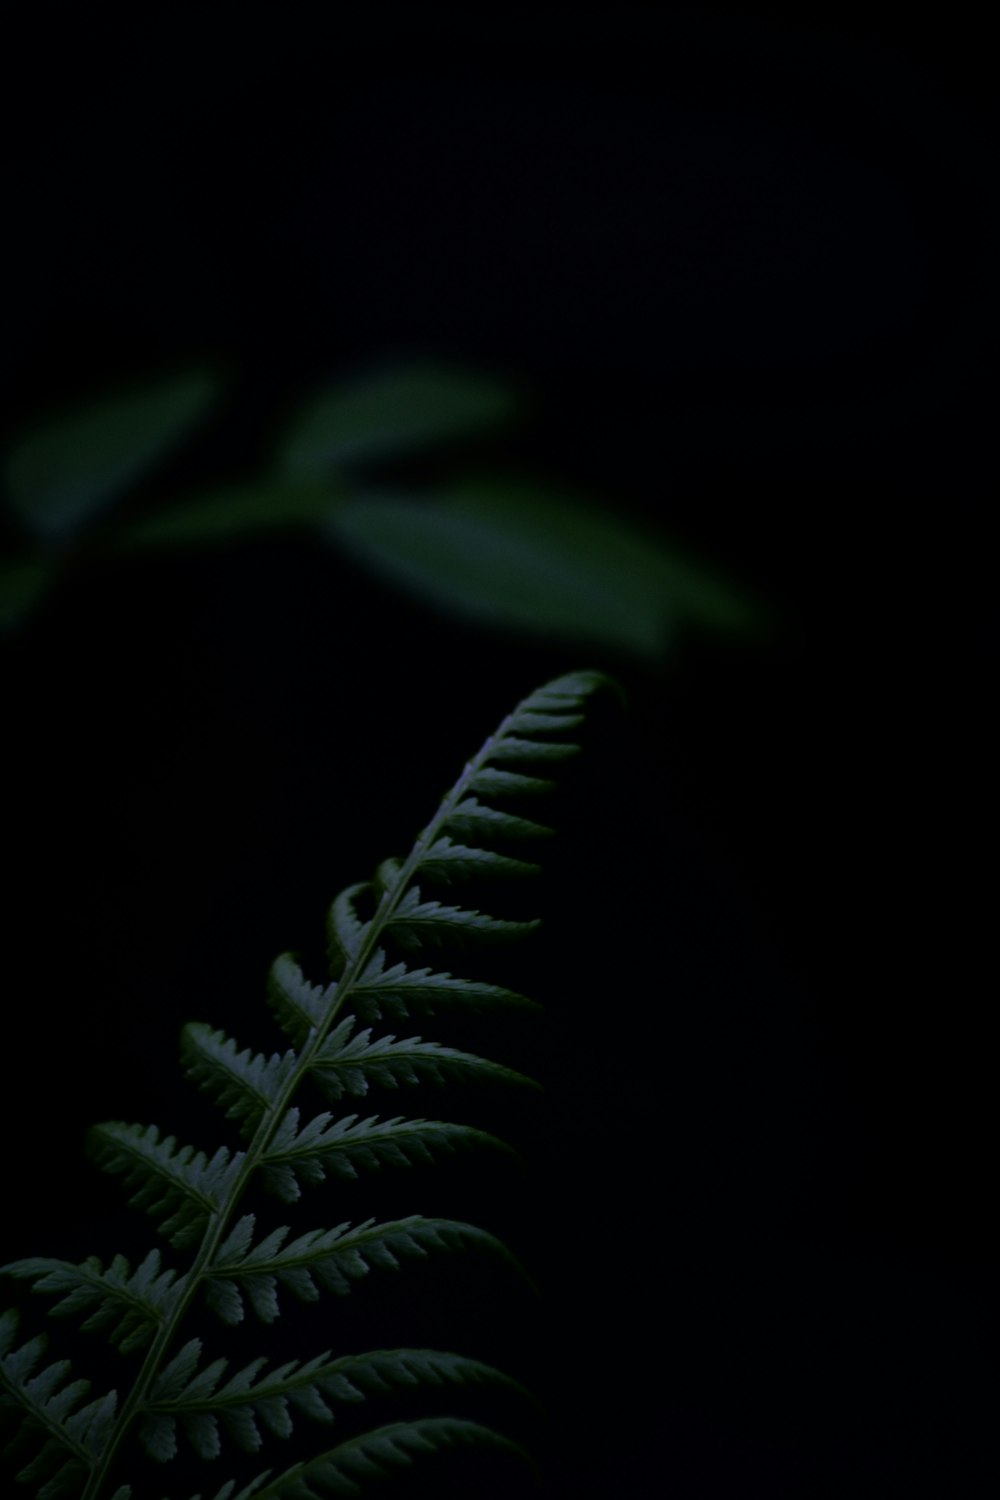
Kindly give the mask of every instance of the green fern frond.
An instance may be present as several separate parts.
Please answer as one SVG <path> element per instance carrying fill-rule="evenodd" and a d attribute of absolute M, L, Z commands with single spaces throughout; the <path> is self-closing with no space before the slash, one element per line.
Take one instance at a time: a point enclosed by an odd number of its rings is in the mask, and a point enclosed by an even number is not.
<path fill-rule="evenodd" d="M 365 925 L 359 917 L 356 909 L 358 899 L 371 888 L 369 882 L 358 882 L 347 888 L 335 898 L 329 914 L 327 927 L 328 947 L 333 972 L 336 977 L 358 954 L 364 937 Z"/>
<path fill-rule="evenodd" d="M 242 1164 L 242 1153 L 233 1154 L 223 1146 L 210 1158 L 191 1146 L 178 1147 L 175 1137 L 161 1138 L 157 1127 L 110 1122 L 92 1128 L 88 1140 L 91 1156 L 103 1170 L 123 1177 L 126 1187 L 132 1190 L 129 1203 L 142 1208 L 159 1223 L 160 1230 L 176 1248 L 185 1248 L 197 1242 L 211 1216 L 222 1213 Z"/>
<path fill-rule="evenodd" d="M 321 1025 L 335 1002 L 336 984 L 321 986 L 312 984 L 306 979 L 293 955 L 284 953 L 273 963 L 268 977 L 267 1000 L 281 1028 L 298 1047 L 305 1040 L 311 1031 Z"/>
<path fill-rule="evenodd" d="M 225 1110 L 226 1116 L 237 1121 L 244 1136 L 251 1137 L 264 1114 L 279 1103 L 284 1087 L 294 1073 L 297 1055 L 292 1051 L 267 1057 L 246 1049 L 240 1052 L 234 1040 L 202 1023 L 189 1023 L 183 1028 L 181 1040 L 182 1063 L 187 1074 Z"/>
<path fill-rule="evenodd" d="M 226 1482 L 216 1493 L 212 1500 L 250 1500 L 260 1493 L 262 1487 L 268 1480 L 272 1471 L 266 1470 L 252 1480 L 236 1493 L 236 1481 L 232 1480 Z M 192 1500 L 203 1500 L 202 1495 L 195 1495 Z"/>
<path fill-rule="evenodd" d="M 552 791 L 556 783 L 549 779 L 529 776 L 522 773 L 503 770 L 484 764 L 469 777 L 468 787 L 470 791 L 481 793 L 485 796 L 501 796 L 538 795 Z"/>
<path fill-rule="evenodd" d="M 105 1332 L 110 1342 L 126 1354 L 147 1345 L 183 1290 L 185 1280 L 172 1269 L 161 1269 L 160 1251 L 153 1248 L 133 1272 L 124 1256 L 116 1255 L 105 1271 L 97 1257 L 90 1257 L 80 1265 L 49 1258 L 25 1258 L 0 1268 L 1 1272 L 33 1283 L 32 1291 L 61 1298 L 50 1310 L 50 1315 L 60 1317 L 83 1316 L 82 1329 Z"/>
<path fill-rule="evenodd" d="M 418 881 L 523 876 L 538 868 L 524 858 L 495 850 L 490 841 L 538 838 L 551 830 L 492 804 L 516 794 L 543 792 L 552 782 L 532 774 L 577 753 L 578 744 L 562 737 L 580 727 L 584 701 L 603 681 L 595 674 L 571 674 L 527 697 L 471 760 L 405 858 L 383 859 L 372 880 L 351 885 L 334 900 L 327 925 L 333 983 L 313 985 L 290 954 L 273 964 L 268 985 L 269 1005 L 292 1047 L 282 1053 L 255 1053 L 208 1024 L 190 1024 L 181 1038 L 187 1074 L 220 1105 L 245 1138 L 243 1151 L 222 1146 L 211 1156 L 147 1126 L 110 1122 L 91 1131 L 89 1147 L 99 1167 L 123 1178 L 132 1203 L 146 1210 L 172 1245 L 192 1253 L 183 1275 L 163 1266 L 155 1250 L 132 1269 L 125 1257 L 70 1263 L 41 1257 L 16 1261 L 5 1272 L 56 1299 L 54 1314 L 76 1317 L 126 1355 L 144 1349 L 140 1369 L 120 1406 L 115 1391 L 90 1401 L 88 1381 L 73 1379 L 66 1361 L 43 1366 L 44 1339 L 14 1349 L 16 1314 L 0 1318 L 0 1401 L 21 1416 L 14 1447 L 22 1453 L 20 1477 L 41 1500 L 106 1500 L 112 1472 L 134 1434 L 154 1460 L 167 1461 L 178 1452 L 180 1433 L 203 1462 L 216 1458 L 224 1435 L 252 1454 L 270 1433 L 287 1437 L 296 1414 L 329 1423 L 338 1403 L 429 1385 L 516 1384 L 490 1367 L 459 1354 L 425 1349 L 395 1349 L 297 1359 L 269 1370 L 261 1356 L 229 1376 L 225 1358 L 202 1364 L 202 1340 L 181 1336 L 200 1299 L 230 1326 L 243 1320 L 247 1305 L 268 1325 L 280 1314 L 279 1294 L 314 1303 L 325 1290 L 343 1296 L 373 1269 L 398 1270 L 403 1262 L 442 1252 L 488 1250 L 521 1269 L 495 1236 L 454 1219 L 411 1217 L 295 1232 L 286 1225 L 257 1234 L 256 1217 L 238 1210 L 252 1182 L 295 1202 L 304 1186 L 393 1165 L 425 1164 L 463 1147 L 511 1148 L 475 1126 L 436 1120 L 303 1114 L 297 1093 L 310 1078 L 335 1100 L 383 1087 L 457 1079 L 525 1084 L 532 1081 L 489 1059 L 417 1037 L 375 1036 L 367 1024 L 384 1016 L 526 1009 L 534 1003 L 512 990 L 395 960 L 394 948 L 521 936 L 537 926 L 423 898 Z M 476 1422 L 446 1415 L 394 1423 L 365 1432 L 274 1477 L 269 1469 L 242 1486 L 224 1482 L 215 1500 L 305 1500 L 328 1495 L 356 1495 L 365 1481 L 410 1464 L 417 1455 L 471 1443 L 519 1451 L 509 1440 Z M 130 1500 L 131 1486 L 118 1483 L 111 1500 Z"/>
<path fill-rule="evenodd" d="M 352 988 L 352 1003 L 357 1016 L 364 1021 L 380 1020 L 385 1016 L 405 1018 L 415 1013 L 432 1015 L 443 1009 L 461 1008 L 476 1012 L 507 1008 L 537 1010 L 537 1003 L 504 987 L 452 977 L 449 973 L 435 973 L 429 968 L 414 969 L 401 962 L 386 968 L 386 950 L 378 948 Z"/>
<path fill-rule="evenodd" d="M 611 688 L 616 685 L 603 674 L 588 669 L 562 675 L 535 690 L 518 705 L 507 720 L 515 732 L 528 732 L 525 725 L 540 714 L 558 716 L 556 729 L 577 727 L 583 721 L 579 711 L 583 703 L 599 688 Z"/>
<path fill-rule="evenodd" d="M 369 1482 L 387 1479 L 395 1469 L 409 1468 L 417 1457 L 430 1457 L 454 1449 L 471 1447 L 504 1452 L 532 1467 L 523 1447 L 492 1429 L 472 1421 L 450 1417 L 431 1417 L 388 1424 L 353 1438 L 307 1462 L 297 1464 L 271 1480 L 269 1471 L 251 1482 L 250 1486 L 235 1495 L 224 1487 L 214 1500 L 315 1500 L 360 1496 Z"/>
<path fill-rule="evenodd" d="M 520 840 L 552 837 L 554 831 L 546 825 L 496 809 L 479 801 L 475 796 L 463 799 L 448 815 L 444 825 L 465 838 L 502 836 Z"/>
<path fill-rule="evenodd" d="M 118 1399 L 115 1390 L 81 1406 L 91 1387 L 87 1379 L 69 1380 L 71 1365 L 64 1359 L 38 1369 L 48 1341 L 38 1336 L 17 1349 L 12 1347 L 19 1320 L 13 1311 L 0 1315 L 0 1401 L 16 1409 L 21 1423 L 6 1452 L 20 1461 L 31 1455 L 15 1477 L 21 1482 L 39 1484 L 38 1500 L 52 1500 L 78 1491 L 84 1485 L 108 1436 L 115 1414 Z"/>
<path fill-rule="evenodd" d="M 318 1114 L 299 1129 L 300 1109 L 290 1109 L 275 1134 L 271 1146 L 259 1157 L 263 1186 L 287 1202 L 298 1201 L 302 1186 L 323 1182 L 327 1176 L 355 1179 L 359 1169 L 432 1163 L 438 1155 L 450 1153 L 460 1147 L 488 1145 L 509 1152 L 511 1148 L 497 1138 L 473 1127 L 445 1122 L 396 1117 L 383 1121 L 376 1116 L 362 1119 L 354 1113 L 336 1119 L 326 1111 Z"/>
<path fill-rule="evenodd" d="M 511 735 L 499 741 L 490 751 L 486 759 L 487 763 L 514 761 L 558 761 L 573 757 L 580 752 L 581 747 L 575 743 L 524 739 Z"/>
<path fill-rule="evenodd" d="M 542 712 L 522 706 L 511 717 L 511 728 L 516 735 L 526 735 L 559 733 L 575 729 L 583 725 L 585 721 L 585 715 L 573 712 L 556 713 L 552 712 Z"/>
<path fill-rule="evenodd" d="M 395 1088 L 401 1084 L 417 1084 L 423 1080 L 442 1085 L 450 1078 L 503 1082 L 537 1087 L 535 1081 L 522 1074 L 481 1057 L 416 1037 L 398 1040 L 392 1034 L 371 1040 L 371 1029 L 366 1029 L 354 1035 L 355 1017 L 347 1017 L 327 1037 L 312 1066 L 312 1074 L 327 1094 L 336 1102 L 346 1094 L 364 1096 L 372 1084 Z"/>
<path fill-rule="evenodd" d="M 479 912 L 454 906 L 446 906 L 435 900 L 422 901 L 419 887 L 413 884 L 398 901 L 384 925 L 387 932 L 397 944 L 408 950 L 428 945 L 442 946 L 448 943 L 456 947 L 461 946 L 469 939 L 510 939 L 526 935 L 539 927 L 539 921 L 512 921 L 494 918 Z"/>
<path fill-rule="evenodd" d="M 419 867 L 422 873 L 430 878 L 447 882 L 458 879 L 480 876 L 507 877 L 537 874 L 541 870 L 538 864 L 518 859 L 489 850 L 455 843 L 449 836 L 444 836 L 435 841 L 421 858 Z"/>
<path fill-rule="evenodd" d="M 336 1403 L 362 1403 L 368 1396 L 389 1394 L 399 1386 L 495 1384 L 522 1391 L 517 1382 L 483 1362 L 427 1349 L 380 1350 L 332 1359 L 328 1351 L 304 1363 L 294 1360 L 264 1374 L 265 1359 L 256 1359 L 219 1385 L 230 1363 L 223 1357 L 201 1367 L 201 1340 L 191 1340 L 161 1374 L 147 1403 L 139 1438 L 152 1458 L 162 1462 L 176 1456 L 178 1424 L 201 1459 L 210 1460 L 220 1455 L 222 1432 L 245 1452 L 258 1452 L 263 1443 L 259 1422 L 278 1438 L 291 1437 L 296 1414 L 327 1424 L 334 1420 Z"/>
<path fill-rule="evenodd" d="M 254 1246 L 255 1216 L 244 1215 L 221 1245 L 205 1286 L 206 1301 L 225 1322 L 232 1324 L 243 1321 L 246 1297 L 259 1319 L 271 1324 L 279 1314 L 278 1289 L 282 1287 L 304 1302 L 315 1302 L 324 1290 L 341 1296 L 350 1293 L 355 1282 L 367 1275 L 371 1269 L 398 1270 L 404 1259 L 424 1259 L 436 1252 L 486 1251 L 503 1259 L 524 1277 L 523 1269 L 499 1239 L 476 1226 L 453 1220 L 416 1216 L 380 1223 L 371 1218 L 354 1227 L 346 1223 L 330 1231 L 310 1230 L 287 1243 L 290 1227 L 280 1227 Z"/>

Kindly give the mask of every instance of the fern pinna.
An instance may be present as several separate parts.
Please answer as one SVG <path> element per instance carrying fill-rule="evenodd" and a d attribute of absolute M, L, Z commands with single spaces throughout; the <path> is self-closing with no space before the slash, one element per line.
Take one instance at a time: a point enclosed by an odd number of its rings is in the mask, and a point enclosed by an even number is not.
<path fill-rule="evenodd" d="M 259 1357 L 230 1374 L 227 1359 L 205 1360 L 201 1339 L 185 1336 L 201 1303 L 228 1326 L 242 1321 L 247 1307 L 267 1325 L 279 1315 L 281 1295 L 315 1302 L 324 1292 L 345 1293 L 371 1267 L 397 1268 L 401 1259 L 483 1246 L 506 1252 L 494 1237 L 466 1222 L 414 1215 L 383 1223 L 371 1219 L 293 1234 L 287 1225 L 270 1229 L 239 1208 L 253 1180 L 288 1204 L 323 1179 L 351 1179 L 378 1165 L 427 1162 L 459 1146 L 502 1143 L 470 1126 L 434 1120 L 303 1112 L 300 1092 L 308 1077 L 336 1107 L 376 1086 L 455 1078 L 516 1080 L 521 1076 L 479 1056 L 431 1041 L 373 1034 L 372 1023 L 464 1007 L 481 1010 L 530 1004 L 502 986 L 454 977 L 413 960 L 422 948 L 517 937 L 537 924 L 502 920 L 425 896 L 420 885 L 480 875 L 515 876 L 538 868 L 492 845 L 547 833 L 547 828 L 509 810 L 520 794 L 547 791 L 551 767 L 580 748 L 565 736 L 582 723 L 585 701 L 603 679 L 591 672 L 557 678 L 524 700 L 468 764 L 405 859 L 385 860 L 371 882 L 352 885 L 334 900 L 328 924 L 332 979 L 325 986 L 309 983 L 291 956 L 279 957 L 269 977 L 269 1004 L 292 1045 L 283 1054 L 257 1055 L 208 1025 L 188 1024 L 181 1039 L 186 1072 L 225 1109 L 245 1141 L 241 1150 L 223 1146 L 209 1156 L 151 1127 L 111 1123 L 94 1127 L 89 1143 L 97 1165 L 119 1176 L 182 1260 L 181 1268 L 165 1265 L 155 1248 L 133 1268 L 123 1256 L 74 1264 L 49 1258 L 20 1259 L 2 1269 L 57 1300 L 53 1312 L 79 1317 L 138 1367 L 123 1398 L 113 1389 L 96 1396 L 65 1360 L 48 1363 L 44 1336 L 17 1345 L 17 1313 L 0 1317 L 0 1398 L 19 1420 L 11 1448 L 20 1480 L 44 1500 L 129 1500 L 128 1452 L 134 1436 L 152 1459 L 165 1462 L 177 1455 L 181 1434 L 200 1460 L 215 1460 L 228 1443 L 255 1454 L 267 1435 L 287 1436 L 298 1416 L 330 1425 L 339 1405 L 402 1386 L 514 1382 L 481 1361 L 424 1348 L 396 1348 L 336 1356 L 329 1351 L 272 1367 Z M 359 1494 L 367 1482 L 434 1451 L 474 1444 L 515 1450 L 517 1445 L 484 1424 L 435 1414 L 378 1425 L 285 1469 L 222 1483 L 213 1500 L 296 1500 Z"/>

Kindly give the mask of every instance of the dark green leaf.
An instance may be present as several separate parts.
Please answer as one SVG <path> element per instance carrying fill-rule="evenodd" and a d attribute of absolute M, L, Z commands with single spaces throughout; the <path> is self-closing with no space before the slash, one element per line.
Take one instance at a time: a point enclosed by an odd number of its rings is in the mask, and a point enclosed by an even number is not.
<path fill-rule="evenodd" d="M 510 391 L 493 380 L 475 373 L 430 363 L 376 373 L 332 389 L 310 403 L 294 424 L 281 452 L 280 463 L 285 472 L 297 476 L 321 476 L 344 464 L 380 461 L 488 428 L 507 418 L 513 407 Z"/>
<path fill-rule="evenodd" d="M 29 432 L 15 446 L 6 464 L 7 487 L 12 507 L 33 532 L 46 538 L 63 539 L 71 536 L 159 461 L 204 416 L 216 393 L 216 381 L 205 372 L 196 372 L 93 401 L 78 411 L 52 419 Z"/>
<path fill-rule="evenodd" d="M 249 1493 L 259 1494 L 261 1500 L 318 1500 L 319 1496 L 358 1497 L 366 1491 L 371 1481 L 387 1478 L 395 1468 L 410 1468 L 415 1457 L 425 1457 L 457 1447 L 474 1446 L 501 1451 L 530 1464 L 527 1456 L 519 1445 L 478 1423 L 451 1417 L 432 1417 L 391 1424 L 363 1433 L 304 1463 L 297 1464 L 266 1484 L 264 1488 Z"/>
<path fill-rule="evenodd" d="M 117 533 L 117 543 L 122 549 L 224 545 L 243 537 L 308 528 L 328 517 L 339 502 L 337 496 L 329 488 L 277 479 L 228 487 L 178 501 L 147 517 L 131 522 Z"/>
<path fill-rule="evenodd" d="M 649 657 L 663 652 L 676 620 L 686 616 L 717 627 L 736 628 L 750 622 L 749 614 L 722 584 L 676 555 L 656 533 L 643 531 L 616 515 L 543 492 L 496 484 L 468 485 L 432 502 L 373 495 L 347 502 L 328 522 L 329 535 L 366 565 L 441 608 L 507 630 L 622 649 Z"/>
<path fill-rule="evenodd" d="M 50 563 L 40 559 L 27 558 L 0 564 L 0 631 L 15 629 L 35 609 L 49 587 L 54 571 Z"/>

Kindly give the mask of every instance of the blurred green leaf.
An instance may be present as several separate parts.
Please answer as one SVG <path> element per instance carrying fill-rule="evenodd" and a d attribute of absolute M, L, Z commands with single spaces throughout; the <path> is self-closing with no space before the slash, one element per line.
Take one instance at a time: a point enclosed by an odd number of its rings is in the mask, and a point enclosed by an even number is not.
<path fill-rule="evenodd" d="M 662 537 L 656 544 L 656 566 L 670 602 L 670 608 L 678 617 L 718 631 L 739 633 L 757 630 L 763 623 L 761 612 L 740 591 L 716 573 L 677 551 Z"/>
<path fill-rule="evenodd" d="M 116 532 L 116 541 L 120 548 L 222 545 L 249 535 L 312 526 L 329 515 L 340 502 L 335 491 L 328 487 L 276 479 L 229 486 L 185 499 L 148 516 L 128 523 Z"/>
<path fill-rule="evenodd" d="M 54 570 L 48 562 L 29 558 L 0 564 L 0 631 L 15 629 L 34 608 L 46 592 Z"/>
<path fill-rule="evenodd" d="M 10 505 L 32 532 L 45 539 L 65 539 L 73 535 L 176 445 L 206 412 L 216 393 L 216 381 L 206 373 L 194 372 L 133 391 L 96 400 L 75 412 L 54 419 L 32 430 L 16 444 L 5 466 Z"/>
<path fill-rule="evenodd" d="M 321 476 L 340 465 L 384 460 L 478 432 L 505 421 L 515 408 L 514 396 L 504 385 L 483 375 L 428 363 L 378 373 L 331 389 L 310 402 L 292 426 L 278 457 L 281 470 L 296 476 Z"/>
<path fill-rule="evenodd" d="M 495 483 L 465 484 L 443 498 L 428 502 L 392 496 L 370 496 L 347 502 L 330 520 L 328 533 L 368 566 L 441 607 L 506 628 L 581 642 L 595 642 L 649 656 L 659 654 L 668 643 L 672 627 L 682 615 L 731 628 L 750 623 L 750 615 L 720 583 L 682 561 L 662 540 L 611 514 L 545 492 Z"/>

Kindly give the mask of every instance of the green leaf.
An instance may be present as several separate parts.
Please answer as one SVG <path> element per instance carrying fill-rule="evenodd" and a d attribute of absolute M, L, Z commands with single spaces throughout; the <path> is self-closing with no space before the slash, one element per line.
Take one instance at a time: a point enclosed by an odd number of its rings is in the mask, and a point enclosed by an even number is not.
<path fill-rule="evenodd" d="M 226 1117 L 238 1121 L 243 1136 L 252 1136 L 261 1119 L 277 1101 L 296 1064 L 295 1051 L 265 1057 L 245 1049 L 241 1052 L 234 1040 L 202 1023 L 188 1023 L 182 1030 L 182 1059 L 186 1072 L 225 1109 Z"/>
<path fill-rule="evenodd" d="M 385 1014 L 401 1019 L 413 1014 L 435 1015 L 441 1010 L 468 1008 L 474 1013 L 505 1008 L 539 1010 L 537 1003 L 515 992 L 496 985 L 454 977 L 448 973 L 435 973 L 429 968 L 410 968 L 403 961 L 387 968 L 385 950 L 380 948 L 374 954 L 351 991 L 352 1006 L 362 1020 L 380 1020 Z"/>
<path fill-rule="evenodd" d="M 535 489 L 483 483 L 465 486 L 433 501 L 374 494 L 347 502 L 328 522 L 327 534 L 369 568 L 443 610 L 504 630 L 563 641 L 596 644 L 649 658 L 663 653 L 680 618 L 719 628 L 739 629 L 751 623 L 750 611 L 720 581 L 674 552 L 658 533 L 642 530 L 619 515 Z"/>
<path fill-rule="evenodd" d="M 497 836 L 518 839 L 530 839 L 552 836 L 554 830 L 546 825 L 501 811 L 481 802 L 474 796 L 462 800 L 445 818 L 444 825 L 467 838 L 473 836 Z"/>
<path fill-rule="evenodd" d="M 204 372 L 196 372 L 90 402 L 80 410 L 51 420 L 33 429 L 16 444 L 5 466 L 10 503 L 19 517 L 37 536 L 59 540 L 69 538 L 146 473 L 203 418 L 216 395 L 216 380 Z"/>
<path fill-rule="evenodd" d="M 278 456 L 281 469 L 294 476 L 322 476 L 342 465 L 379 462 L 484 430 L 506 420 L 514 408 L 511 393 L 498 382 L 480 374 L 428 362 L 400 369 L 381 371 L 335 387 L 312 400 L 293 425 Z"/>
<path fill-rule="evenodd" d="M 453 880 L 479 876 L 510 877 L 536 874 L 541 870 L 538 864 L 517 859 L 481 848 L 456 843 L 446 835 L 435 840 L 421 856 L 416 868 L 427 877 L 448 882 Z"/>
<path fill-rule="evenodd" d="M 116 544 L 121 549 L 188 547 L 224 545 L 244 537 L 313 527 L 330 516 L 339 499 L 328 487 L 289 482 L 278 478 L 257 483 L 237 484 L 177 501 L 148 516 L 128 522 L 116 531 Z"/>
<path fill-rule="evenodd" d="M 18 1324 L 16 1313 L 8 1312 L 0 1316 L 0 1393 L 4 1404 L 20 1408 L 20 1425 L 7 1451 L 31 1458 L 16 1477 L 24 1483 L 41 1482 L 37 1500 L 54 1500 L 68 1492 L 79 1493 L 113 1426 L 117 1401 L 114 1391 L 80 1406 L 91 1385 L 86 1379 L 70 1380 L 71 1364 L 64 1359 L 45 1366 L 40 1364 L 48 1343 L 44 1337 L 37 1337 L 16 1349 L 12 1347 Z"/>
<path fill-rule="evenodd" d="M 55 570 L 49 562 L 43 559 L 26 558 L 0 564 L 0 631 L 13 630 L 32 614 L 47 591 L 54 577 Z"/>
<path fill-rule="evenodd" d="M 504 724 L 523 733 L 533 732 L 531 724 L 541 716 L 556 716 L 559 724 L 546 727 L 562 729 L 578 727 L 580 719 L 576 712 L 592 695 L 600 691 L 622 692 L 616 681 L 602 672 L 591 670 L 581 670 L 561 675 L 537 688 L 518 704 Z"/>
<path fill-rule="evenodd" d="M 415 949 L 428 944 L 442 944 L 448 941 L 458 946 L 467 939 L 505 939 L 525 935 L 540 926 L 537 920 L 515 921 L 494 918 L 476 911 L 453 906 L 446 906 L 437 901 L 421 901 L 420 887 L 410 886 L 385 923 L 385 929 L 398 944 L 408 949 Z"/>
<path fill-rule="evenodd" d="M 272 1470 L 268 1469 L 254 1478 L 236 1493 L 236 1480 L 230 1480 L 224 1483 L 216 1492 L 212 1500 L 249 1500 L 261 1493 L 261 1488 L 270 1477 Z M 204 1500 L 200 1493 L 191 1500 Z M 117 1500 L 117 1496 L 112 1499 Z"/>
<path fill-rule="evenodd" d="M 508 735 L 498 739 L 485 758 L 485 762 L 506 761 L 554 761 L 568 759 L 579 753 L 581 748 L 578 744 L 563 742 L 549 742 Z"/>
<path fill-rule="evenodd" d="M 78 1265 L 42 1257 L 22 1259 L 0 1268 L 1 1272 L 33 1283 L 33 1292 L 57 1296 L 61 1299 L 51 1308 L 51 1316 L 83 1316 L 82 1329 L 104 1331 L 110 1342 L 125 1353 L 146 1346 L 184 1286 L 172 1269 L 162 1270 L 159 1250 L 151 1250 L 133 1272 L 124 1256 L 116 1255 L 106 1270 L 95 1256 Z"/>
<path fill-rule="evenodd" d="M 526 1273 L 500 1240 L 476 1226 L 453 1220 L 415 1216 L 379 1223 L 371 1218 L 353 1227 L 348 1222 L 328 1231 L 310 1230 L 288 1242 L 289 1226 L 281 1226 L 253 1246 L 254 1215 L 245 1215 L 220 1247 L 206 1286 L 206 1300 L 225 1323 L 236 1324 L 244 1319 L 244 1297 L 248 1298 L 256 1315 L 271 1324 L 280 1312 L 277 1296 L 279 1286 L 303 1302 L 315 1302 L 324 1290 L 337 1295 L 349 1295 L 354 1283 L 374 1269 L 398 1271 L 402 1259 L 423 1259 L 435 1252 L 456 1253 L 471 1249 L 486 1250 L 513 1266 L 523 1278 Z"/>
<path fill-rule="evenodd" d="M 554 787 L 554 782 L 546 778 L 529 777 L 518 772 L 512 772 L 484 766 L 473 774 L 468 783 L 471 789 L 493 797 L 530 795 L 548 792 Z"/>
<path fill-rule="evenodd" d="M 299 1129 L 300 1110 L 292 1107 L 260 1160 L 263 1185 L 287 1202 L 296 1202 L 300 1195 L 300 1183 L 315 1184 L 331 1176 L 353 1180 L 361 1170 L 433 1162 L 438 1155 L 448 1154 L 460 1147 L 487 1145 L 509 1152 L 510 1148 L 496 1137 L 472 1127 L 445 1122 L 397 1117 L 382 1121 L 376 1116 L 363 1119 L 354 1113 L 336 1119 L 328 1112 L 319 1113 Z"/>
<path fill-rule="evenodd" d="M 157 1128 L 110 1122 L 92 1128 L 87 1139 L 91 1156 L 103 1170 L 122 1176 L 131 1193 L 129 1203 L 141 1207 L 158 1222 L 160 1230 L 176 1248 L 187 1248 L 199 1238 L 209 1217 L 223 1208 L 242 1165 L 242 1153 L 233 1154 L 221 1147 L 211 1158 L 189 1146 L 178 1147 L 175 1137 L 161 1138 Z"/>
<path fill-rule="evenodd" d="M 348 887 L 335 898 L 328 916 L 327 927 L 328 951 L 333 975 L 338 977 L 357 955 L 363 942 L 366 924 L 358 917 L 356 908 L 358 899 L 370 889 L 370 882 L 358 882 Z"/>
<path fill-rule="evenodd" d="M 379 899 L 387 893 L 394 893 L 398 885 L 403 869 L 403 861 L 397 857 L 391 856 L 380 862 L 376 870 L 373 883 L 374 892 Z"/>
<path fill-rule="evenodd" d="M 301 1045 L 313 1028 L 321 1025 L 336 992 L 336 984 L 320 987 L 307 981 L 293 955 L 285 953 L 275 960 L 268 977 L 267 999 L 281 1027 L 297 1047 Z"/>
<path fill-rule="evenodd" d="M 503 1451 L 531 1465 L 522 1447 L 479 1423 L 452 1417 L 429 1417 L 411 1421 L 388 1424 L 353 1438 L 307 1462 L 297 1464 L 252 1493 L 259 1500 L 314 1500 L 323 1495 L 351 1500 L 363 1494 L 370 1481 L 386 1479 L 395 1470 L 410 1467 L 415 1458 L 429 1456 L 455 1448 L 473 1446 Z"/>
<path fill-rule="evenodd" d="M 452 1078 L 532 1085 L 533 1079 L 481 1057 L 416 1037 L 398 1040 L 392 1035 L 371 1039 L 370 1028 L 352 1035 L 356 1019 L 348 1017 L 331 1032 L 314 1058 L 310 1070 L 327 1095 L 336 1102 L 345 1095 L 364 1096 L 371 1085 L 394 1088 L 400 1085 L 427 1082 L 442 1084 Z"/>
<path fill-rule="evenodd" d="M 219 1424 L 242 1450 L 255 1453 L 263 1445 L 258 1419 L 276 1436 L 288 1438 L 294 1430 L 294 1413 L 328 1425 L 334 1420 L 336 1403 L 358 1404 L 370 1396 L 420 1384 L 469 1386 L 492 1384 L 523 1390 L 517 1383 L 488 1364 L 459 1355 L 427 1349 L 386 1349 L 332 1359 L 328 1351 L 304 1363 L 295 1359 L 265 1373 L 263 1359 L 254 1360 L 219 1386 L 230 1362 L 222 1357 L 199 1369 L 200 1343 L 196 1339 L 181 1353 L 185 1360 L 183 1381 L 171 1365 L 154 1384 L 146 1405 L 140 1438 L 152 1458 L 162 1461 L 173 1457 L 177 1448 L 176 1431 L 179 1421 L 199 1457 L 206 1461 L 217 1457 L 221 1449 Z M 195 1350 L 194 1362 L 187 1356 Z"/>

